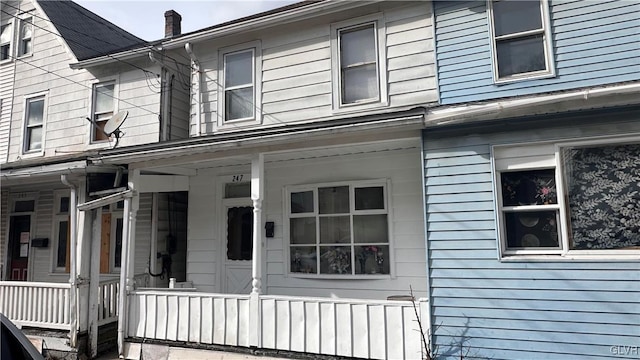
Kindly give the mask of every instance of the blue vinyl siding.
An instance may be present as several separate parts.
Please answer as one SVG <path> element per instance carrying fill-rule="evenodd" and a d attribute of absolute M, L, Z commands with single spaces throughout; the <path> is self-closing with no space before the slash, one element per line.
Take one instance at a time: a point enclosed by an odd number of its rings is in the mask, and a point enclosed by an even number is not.
<path fill-rule="evenodd" d="M 434 4 L 436 24 L 436 45 L 440 99 L 442 104 L 450 104 L 559 91 L 577 88 L 598 86 L 640 79 L 640 2 L 627 0 L 595 1 L 585 1 L 549 0 L 553 48 L 556 72 L 556 77 L 533 80 L 526 80 L 498 85 L 493 83 L 491 52 L 486 1 L 438 1 Z"/>
<path fill-rule="evenodd" d="M 491 145 L 554 139 L 575 139 L 589 136 L 639 133 L 640 129 L 638 118 L 602 116 L 609 123 L 586 123 L 579 127 L 562 124 L 558 121 L 543 128 L 497 133 L 441 132 L 429 129 L 423 131 L 427 219 L 427 238 L 429 249 L 433 339 L 440 359 L 459 359 L 461 350 L 466 358 L 499 359 L 638 359 L 637 353 L 614 356 L 611 346 L 640 346 L 640 261 L 575 260 L 529 261 L 499 261 L 490 152 Z"/>

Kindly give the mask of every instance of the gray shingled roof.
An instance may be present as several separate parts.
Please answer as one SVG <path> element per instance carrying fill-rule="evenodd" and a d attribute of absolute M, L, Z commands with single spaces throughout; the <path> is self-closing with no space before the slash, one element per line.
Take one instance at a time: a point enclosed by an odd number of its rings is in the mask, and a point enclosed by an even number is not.
<path fill-rule="evenodd" d="M 122 29 L 70 0 L 38 0 L 38 3 L 64 39 L 78 60 L 83 60 L 115 52 L 122 51 L 141 46 L 147 42 Z"/>

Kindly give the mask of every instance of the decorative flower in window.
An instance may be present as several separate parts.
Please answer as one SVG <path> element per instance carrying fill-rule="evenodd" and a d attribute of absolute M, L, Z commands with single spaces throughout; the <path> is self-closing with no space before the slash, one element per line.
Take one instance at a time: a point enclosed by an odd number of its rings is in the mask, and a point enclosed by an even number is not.
<path fill-rule="evenodd" d="M 335 274 L 351 274 L 351 256 L 349 247 L 341 247 L 326 247 L 322 252 L 321 257 L 322 257 L 321 261 L 324 266 L 321 266 L 321 272 L 325 272 Z M 326 266 L 329 269 L 325 269 Z"/>
<path fill-rule="evenodd" d="M 538 205 L 553 204 L 557 203 L 557 195 L 555 181 L 555 171 L 551 169 L 535 170 L 512 172 L 505 172 L 501 173 L 503 206 L 534 205 Z"/>

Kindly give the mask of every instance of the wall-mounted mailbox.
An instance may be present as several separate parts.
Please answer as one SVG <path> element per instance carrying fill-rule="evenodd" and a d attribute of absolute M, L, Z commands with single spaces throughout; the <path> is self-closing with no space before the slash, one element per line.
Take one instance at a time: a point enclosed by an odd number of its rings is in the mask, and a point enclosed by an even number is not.
<path fill-rule="evenodd" d="M 265 234 L 267 238 L 273 238 L 274 236 L 274 226 L 275 228 L 274 222 L 266 222 L 265 225 Z"/>
<path fill-rule="evenodd" d="M 31 246 L 34 247 L 44 248 L 48 247 L 49 238 L 35 238 L 31 240 Z"/>

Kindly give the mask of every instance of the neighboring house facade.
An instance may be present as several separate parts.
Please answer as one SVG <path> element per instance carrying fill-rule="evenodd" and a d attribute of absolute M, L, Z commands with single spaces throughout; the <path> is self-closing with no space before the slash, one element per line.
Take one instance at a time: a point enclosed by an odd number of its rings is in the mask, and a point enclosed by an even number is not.
<path fill-rule="evenodd" d="M 122 202 L 107 204 L 100 217 L 76 210 L 76 205 L 110 193 L 126 182 L 126 169 L 88 164 L 87 158 L 103 149 L 188 137 L 188 90 L 168 84 L 169 70 L 148 58 L 151 45 L 70 1 L 23 1 L 3 1 L 1 14 L 0 103 L 1 224 L 0 231 L 0 311 L 19 325 L 33 328 L 62 330 L 68 332 L 70 343 L 63 339 L 47 340 L 50 348 L 60 341 L 60 349 L 74 351 L 82 347 L 82 341 L 77 341 L 78 334 L 90 331 L 91 318 L 99 311 L 88 311 L 90 290 L 100 286 L 101 306 L 111 308 L 100 313 L 101 324 L 116 320 L 115 304 L 104 304 L 115 296 L 122 260 L 120 256 L 123 221 Z M 133 48 L 144 50 L 138 56 L 120 60 L 108 66 L 96 66 L 89 69 L 72 69 L 70 65 L 86 59 Z M 150 240 L 152 197 L 143 197 L 144 207 L 139 225 L 139 232 Z M 102 130 L 109 119 L 122 112 L 128 112 L 127 120 L 120 126 L 119 140 Z M 99 276 L 90 277 L 91 243 L 100 244 L 94 262 L 99 263 Z M 104 225 L 102 233 L 95 234 L 91 231 L 97 221 Z M 144 261 L 135 272 L 143 277 L 147 271 Z"/>
<path fill-rule="evenodd" d="M 434 3 L 438 84 L 441 107 L 428 113 L 423 137 L 424 145 L 428 245 L 433 342 L 441 358 L 539 359 L 591 359 L 636 358 L 640 334 L 640 171 L 640 41 L 640 3 L 633 1 L 439 1 Z"/>
<path fill-rule="evenodd" d="M 422 346 L 416 318 L 429 325 L 426 299 L 427 287 L 421 149 L 421 135 L 426 105 L 437 104 L 431 4 L 420 2 L 319 2 L 304 2 L 175 37 L 156 45 L 164 51 L 182 52 L 172 58 L 191 58 L 191 96 L 190 139 L 102 150 L 92 160 L 97 164 L 128 167 L 129 193 L 123 193 L 125 228 L 140 223 L 143 199 L 147 194 L 186 193 L 187 236 L 185 253 L 171 251 L 174 238 L 158 239 L 150 252 L 138 231 L 123 238 L 123 258 L 130 258 L 121 275 L 127 289 L 119 324 L 120 353 L 127 357 L 136 357 L 142 346 L 159 358 L 168 355 L 167 347 L 241 346 L 301 353 L 372 358 L 420 358 Z M 169 262 L 186 262 L 186 276 L 173 288 L 146 288 L 134 281 L 140 261 L 158 254 Z M 96 62 L 90 58 L 73 66 L 83 67 Z M 407 301 L 412 290 L 417 303 Z"/>

